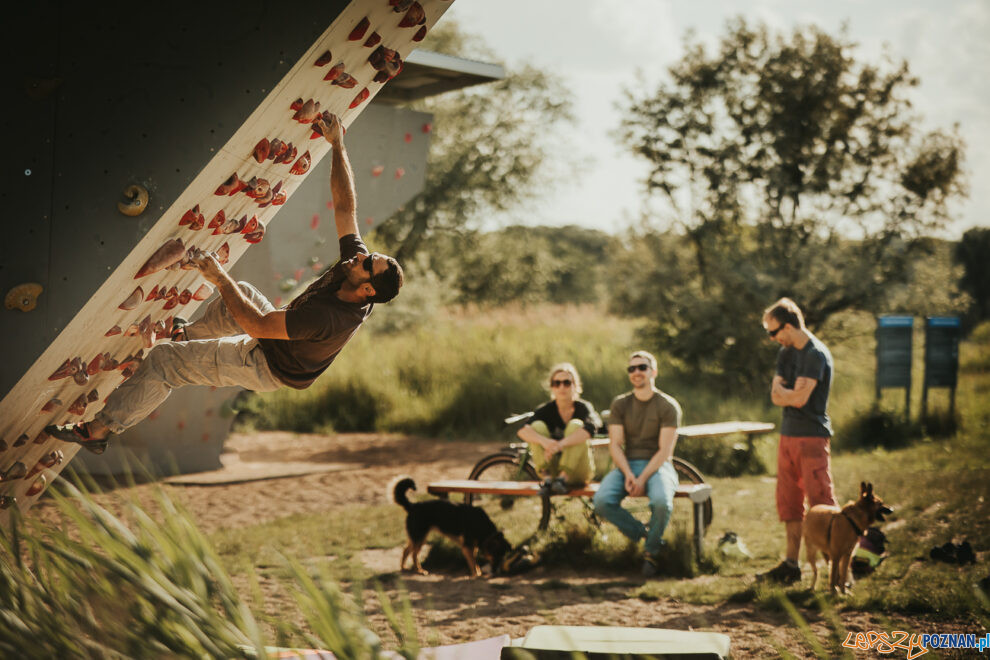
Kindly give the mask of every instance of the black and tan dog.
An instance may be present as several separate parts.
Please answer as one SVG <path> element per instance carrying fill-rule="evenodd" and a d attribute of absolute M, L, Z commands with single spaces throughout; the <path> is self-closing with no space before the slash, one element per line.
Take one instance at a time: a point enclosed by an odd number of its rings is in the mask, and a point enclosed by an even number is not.
<path fill-rule="evenodd" d="M 414 481 L 408 477 L 401 477 L 391 489 L 393 501 L 403 507 L 407 511 L 406 528 L 409 542 L 404 549 L 400 565 L 400 570 L 405 570 L 407 558 L 412 557 L 412 568 L 420 574 L 428 574 L 419 563 L 419 553 L 430 531 L 435 530 L 447 536 L 459 545 L 467 562 L 472 577 L 482 577 L 482 572 L 478 562 L 479 556 L 490 562 L 494 572 L 500 566 L 503 558 L 512 548 L 483 509 L 465 504 L 455 504 L 443 499 L 437 499 L 413 503 L 407 498 L 407 491 L 416 488 Z"/>
<path fill-rule="evenodd" d="M 884 515 L 894 512 L 880 498 L 874 495 L 872 483 L 862 482 L 860 498 L 854 502 L 850 502 L 841 508 L 831 505 L 816 505 L 807 512 L 803 524 L 803 537 L 806 548 L 806 558 L 812 569 L 812 591 L 817 580 L 817 555 L 820 550 L 826 559 L 831 561 L 830 578 L 830 591 L 846 593 L 847 587 L 851 586 L 850 562 L 859 539 L 875 521 L 884 521 Z"/>

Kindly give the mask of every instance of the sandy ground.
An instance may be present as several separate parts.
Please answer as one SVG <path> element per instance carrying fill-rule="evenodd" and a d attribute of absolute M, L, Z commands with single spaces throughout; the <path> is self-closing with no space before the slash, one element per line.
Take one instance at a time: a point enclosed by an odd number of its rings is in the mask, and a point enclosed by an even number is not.
<path fill-rule="evenodd" d="M 404 574 L 403 583 L 414 608 L 421 641 L 433 644 L 448 644 L 476 640 L 503 634 L 521 638 L 535 625 L 614 625 L 713 631 L 730 635 L 734 658 L 776 657 L 781 647 L 802 658 L 812 654 L 785 614 L 765 610 L 747 602 L 698 605 L 665 599 L 649 602 L 626 596 L 641 580 L 635 566 L 623 575 L 610 571 L 577 573 L 567 568 L 541 566 L 520 576 L 472 580 L 460 569 L 423 576 Z M 355 434 L 332 436 L 261 433 L 232 435 L 225 448 L 244 463 L 268 463 L 272 474 L 279 473 L 279 464 L 304 462 L 334 465 L 332 471 L 293 477 L 203 486 L 167 485 L 168 494 L 185 504 L 205 532 L 254 524 L 300 513 L 344 513 L 352 506 L 382 502 L 385 485 L 398 473 L 410 474 L 421 484 L 437 478 L 464 478 L 478 458 L 501 446 L 385 435 Z M 380 576 L 395 597 L 396 574 L 401 548 L 365 552 L 361 559 Z M 840 616 L 847 631 L 888 630 L 890 617 L 879 614 L 844 612 Z M 974 632 L 973 622 L 936 623 L 920 618 L 896 617 L 917 632 Z M 99 497 L 107 508 L 117 510 L 121 494 L 152 504 L 152 486 L 141 485 Z M 276 612 L 287 597 L 273 580 L 261 579 L 267 611 Z M 814 612 L 804 612 L 819 640 L 827 639 L 828 627 Z M 380 612 L 369 610 L 371 623 L 386 641 L 392 637 Z M 50 504 L 41 502 L 33 514 L 43 517 L 54 515 Z M 858 657 L 880 657 L 872 651 L 859 653 Z M 700 576 L 696 581 L 718 580 L 718 576 Z M 370 595 L 365 601 L 369 606 L 377 601 Z"/>

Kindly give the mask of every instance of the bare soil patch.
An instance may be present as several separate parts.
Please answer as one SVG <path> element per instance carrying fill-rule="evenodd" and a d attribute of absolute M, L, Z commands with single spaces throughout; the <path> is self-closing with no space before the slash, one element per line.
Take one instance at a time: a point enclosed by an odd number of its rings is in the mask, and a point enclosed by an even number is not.
<path fill-rule="evenodd" d="M 577 572 L 568 567 L 543 566 L 519 576 L 472 580 L 456 569 L 424 576 L 402 574 L 402 583 L 414 608 L 421 641 L 430 644 L 458 643 L 504 634 L 520 638 L 533 626 L 544 624 L 575 625 L 613 625 L 713 631 L 730 635 L 735 658 L 775 657 L 781 647 L 802 658 L 812 653 L 786 614 L 767 610 L 750 602 L 698 605 L 667 598 L 651 601 L 629 597 L 629 591 L 641 582 L 636 565 L 621 575 L 612 570 Z M 382 502 L 388 482 L 398 474 L 410 474 L 420 485 L 439 478 L 464 478 L 478 458 L 502 446 L 498 443 L 462 442 L 384 434 L 308 435 L 274 432 L 231 435 L 225 450 L 237 453 L 241 462 L 268 463 L 302 462 L 344 464 L 345 469 L 285 478 L 203 486 L 165 485 L 168 494 L 187 508 L 205 532 L 256 524 L 300 513 L 346 514 L 351 507 Z M 839 615 L 847 631 L 889 630 L 891 619 L 911 626 L 911 632 L 973 632 L 972 622 L 932 622 L 923 617 L 888 616 L 882 613 L 843 612 Z M 399 594 L 396 576 L 401 549 L 367 550 L 361 558 L 380 578 L 393 598 Z M 122 494 L 154 509 L 152 484 L 144 484 L 97 496 L 101 504 L 119 514 Z M 267 612 L 277 613 L 289 600 L 278 581 L 262 577 L 260 581 Z M 386 641 L 392 636 L 372 594 L 364 601 L 373 626 Z M 827 649 L 828 626 L 815 612 L 802 612 Z M 33 510 L 33 516 L 56 518 L 51 502 L 43 501 Z M 700 576 L 698 582 L 721 579 L 716 576 Z"/>

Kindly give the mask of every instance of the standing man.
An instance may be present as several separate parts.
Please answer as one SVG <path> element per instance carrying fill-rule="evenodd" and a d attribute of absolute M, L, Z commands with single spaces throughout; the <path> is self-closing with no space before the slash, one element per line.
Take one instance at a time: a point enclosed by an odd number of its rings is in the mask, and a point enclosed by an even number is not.
<path fill-rule="evenodd" d="M 801 573 L 798 562 L 806 497 L 810 507 L 819 504 L 836 505 L 830 463 L 830 440 L 832 428 L 827 412 L 827 406 L 833 370 L 833 361 L 829 349 L 806 328 L 802 312 L 793 300 L 783 297 L 764 311 L 762 323 L 770 338 L 781 345 L 771 389 L 772 403 L 783 408 L 778 456 L 776 501 L 779 518 L 786 526 L 786 559 L 775 568 L 758 576 L 758 580 L 790 584 L 800 580 Z"/>
<path fill-rule="evenodd" d="M 358 232 L 354 178 L 343 141 L 343 129 L 338 117 L 332 116 L 328 124 L 319 121 L 321 131 L 332 146 L 331 188 L 341 260 L 285 307 L 277 310 L 257 289 L 245 282 L 235 283 L 212 253 L 198 253 L 192 261 L 206 279 L 216 285 L 221 296 L 212 302 L 200 320 L 187 326 L 179 322 L 173 327 L 172 342 L 155 345 L 133 375 L 110 395 L 105 406 L 92 421 L 66 427 L 48 426 L 44 431 L 61 440 L 78 443 L 95 454 L 106 450 L 109 434 L 118 434 L 144 419 L 167 398 L 173 388 L 189 385 L 238 386 L 255 391 L 271 391 L 286 386 L 304 390 L 327 368 L 373 310 L 374 303 L 386 303 L 397 295 L 403 281 L 403 271 L 394 258 L 368 251 Z"/>
<path fill-rule="evenodd" d="M 618 527 L 633 542 L 645 537 L 643 575 L 649 577 L 657 573 L 657 556 L 663 544 L 662 536 L 671 516 L 678 478 L 671 460 L 677 438 L 677 429 L 681 421 L 681 408 L 674 398 L 656 388 L 657 362 L 653 355 L 645 351 L 637 351 L 630 356 L 627 369 L 633 390 L 615 398 L 611 405 L 608 427 L 610 441 L 609 450 L 615 467 L 603 479 L 594 498 L 595 512 Z M 620 505 L 625 496 L 641 496 L 645 494 L 649 499 L 651 515 L 648 525 L 644 525 Z"/>

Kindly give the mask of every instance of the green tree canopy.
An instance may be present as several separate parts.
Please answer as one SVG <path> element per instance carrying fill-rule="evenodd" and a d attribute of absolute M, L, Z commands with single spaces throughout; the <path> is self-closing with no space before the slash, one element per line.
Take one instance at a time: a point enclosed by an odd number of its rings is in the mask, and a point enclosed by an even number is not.
<path fill-rule="evenodd" d="M 646 191 L 666 209 L 666 237 L 654 223 L 633 233 L 615 279 L 625 287 L 616 298 L 617 308 L 630 310 L 655 309 L 651 337 L 683 358 L 691 368 L 710 368 L 730 376 L 728 383 L 763 381 L 769 352 L 760 350 L 759 312 L 774 299 L 788 294 L 801 304 L 812 328 L 842 309 L 879 309 L 888 284 L 904 281 L 921 238 L 946 224 L 949 200 L 965 193 L 962 173 L 963 143 L 954 131 L 921 132 L 908 95 L 917 82 L 905 62 L 865 63 L 854 58 L 855 45 L 844 35 L 832 36 L 815 27 L 798 28 L 786 36 L 738 19 L 731 23 L 713 54 L 688 37 L 683 58 L 670 68 L 668 78 L 654 89 L 632 94 L 620 138 L 651 165 Z"/>
<path fill-rule="evenodd" d="M 972 228 L 964 233 L 961 240 L 956 246 L 954 257 L 963 267 L 964 271 L 959 283 L 962 290 L 969 294 L 972 300 L 968 312 L 968 321 L 973 324 L 990 318 L 990 228 Z"/>
<path fill-rule="evenodd" d="M 556 227 L 510 226 L 497 231 L 468 233 L 461 242 L 462 251 L 454 275 L 459 293 L 457 302 L 499 305 L 512 302 L 593 303 L 604 298 L 604 260 L 612 237 L 602 231 L 574 226 Z"/>
<path fill-rule="evenodd" d="M 445 275 L 443 262 L 459 253 L 458 240 L 462 232 L 478 224 L 488 213 L 507 210 L 517 203 L 543 190 L 553 178 L 555 163 L 550 157 L 553 142 L 562 126 L 572 120 L 569 94 L 562 84 L 547 74 L 530 67 L 508 68 L 502 80 L 441 95 L 417 104 L 417 108 L 434 114 L 426 183 L 422 191 L 377 229 L 377 235 L 400 260 L 411 258 L 428 246 L 439 256 L 432 266 Z M 476 57 L 490 61 L 496 59 L 476 37 L 465 35 L 453 21 L 443 21 L 424 41 L 423 48 L 461 57 Z"/>

